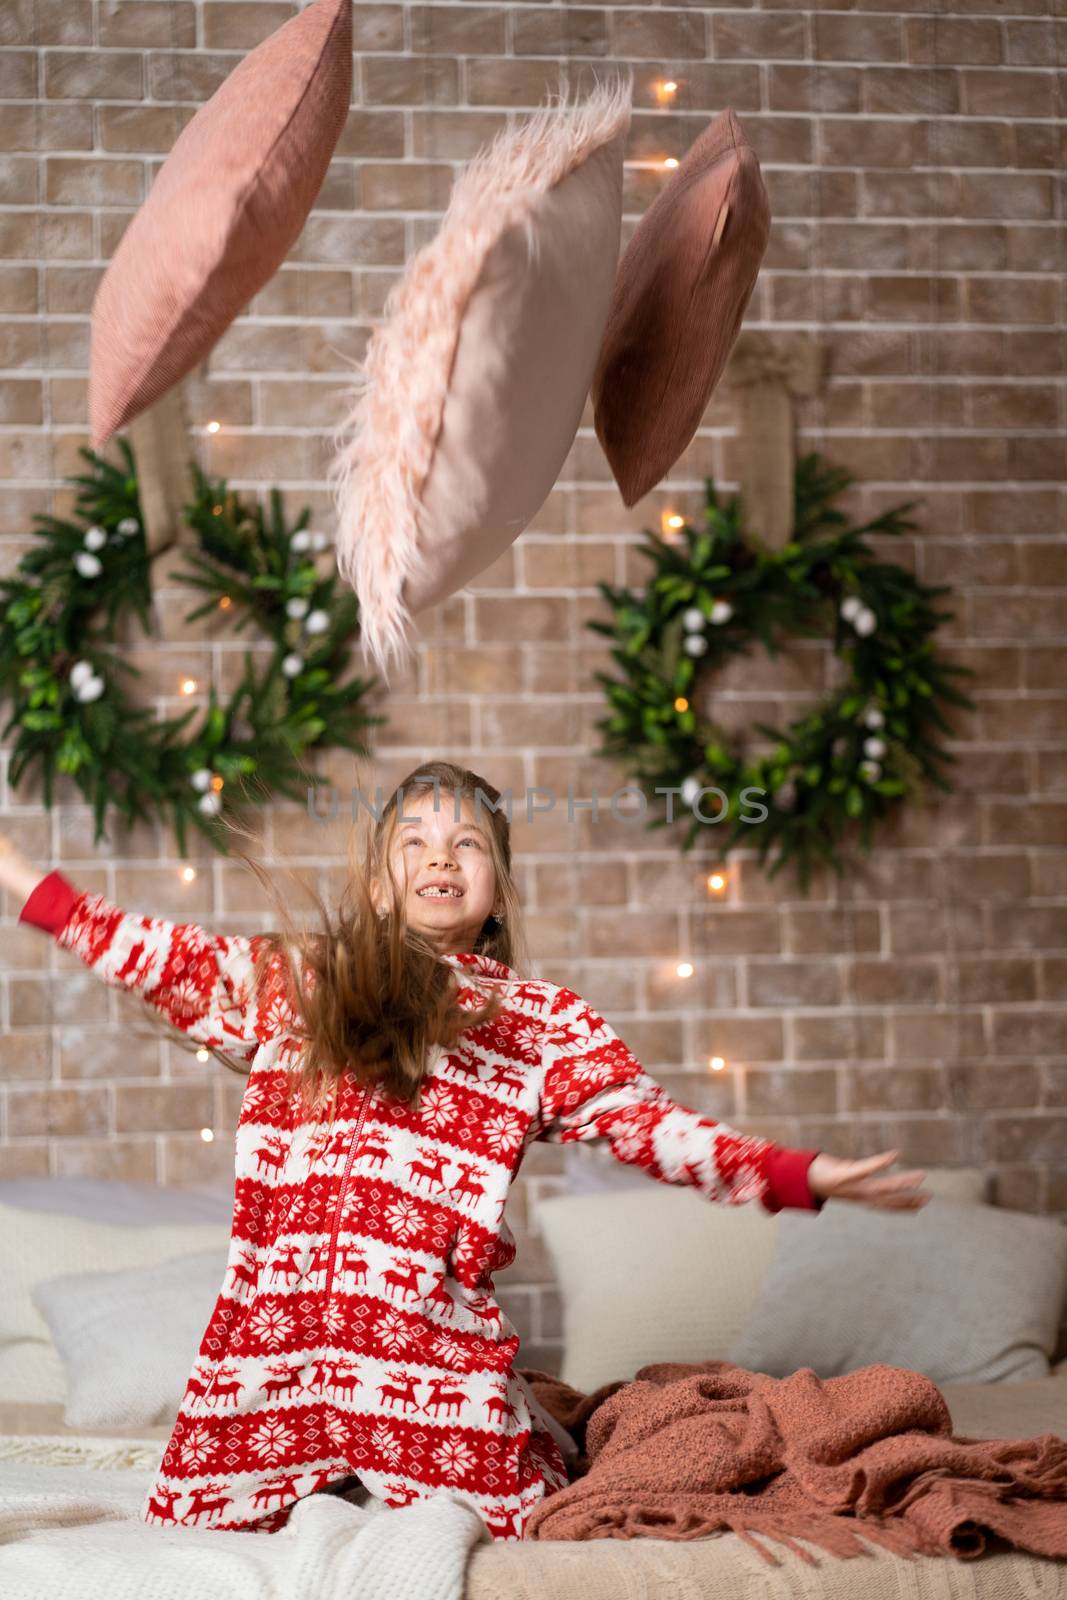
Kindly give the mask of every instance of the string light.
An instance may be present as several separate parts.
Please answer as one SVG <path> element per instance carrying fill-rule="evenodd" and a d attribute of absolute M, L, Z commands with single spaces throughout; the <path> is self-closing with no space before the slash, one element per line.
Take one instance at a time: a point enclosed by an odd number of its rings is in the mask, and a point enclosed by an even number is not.
<path fill-rule="evenodd" d="M 672 170 L 678 167 L 679 163 L 678 159 L 673 157 L 668 157 L 663 160 L 662 165 L 664 169 Z"/>
<path fill-rule="evenodd" d="M 220 516 L 223 511 L 223 507 L 220 505 L 214 505 L 212 508 L 212 514 L 215 516 Z"/>
<path fill-rule="evenodd" d="M 211 420 L 206 425 L 206 433 L 213 434 L 220 432 L 221 424 L 218 420 Z"/>
<path fill-rule="evenodd" d="M 721 894 L 725 892 L 728 884 L 728 880 L 725 874 L 718 872 L 711 872 L 706 879 L 707 889 L 714 894 Z"/>
<path fill-rule="evenodd" d="M 224 780 L 219 774 L 214 774 L 211 779 L 210 788 L 217 793 L 224 787 Z"/>
<path fill-rule="evenodd" d="M 713 1056 L 709 1058 L 709 1068 L 713 1071 L 721 1071 L 725 1069 L 726 1063 L 724 1059 L 720 1056 Z"/>
<path fill-rule="evenodd" d="M 680 713 L 684 713 L 689 707 L 689 702 L 685 697 L 679 696 L 674 700 L 674 709 Z"/>
<path fill-rule="evenodd" d="M 196 1059 L 201 1062 L 205 1062 L 210 1059 L 210 1051 L 205 1047 L 201 1046 L 195 1051 Z"/>
<path fill-rule="evenodd" d="M 674 539 L 685 524 L 684 516 L 669 510 L 664 510 L 661 514 L 661 530 L 663 537 L 669 541 Z"/>
<path fill-rule="evenodd" d="M 677 976 L 684 979 L 692 976 L 694 971 L 693 964 L 687 961 L 682 961 L 677 964 L 676 969 Z"/>
<path fill-rule="evenodd" d="M 214 1133 L 212 1129 L 205 1127 L 200 1130 L 200 1136 L 203 1143 L 212 1143 L 214 1139 Z"/>
<path fill-rule="evenodd" d="M 218 602 L 219 609 L 228 610 L 233 604 L 231 596 L 223 595 Z"/>
<path fill-rule="evenodd" d="M 198 686 L 197 681 L 192 678 L 187 678 L 181 681 L 180 692 L 184 695 L 188 696 L 196 693 Z"/>
<path fill-rule="evenodd" d="M 673 80 L 666 80 L 655 83 L 655 92 L 658 103 L 661 107 L 671 105 L 678 88 L 678 83 Z"/>
<path fill-rule="evenodd" d="M 187 865 L 181 870 L 181 877 L 185 882 L 190 883 L 194 881 L 197 875 L 194 867 Z"/>

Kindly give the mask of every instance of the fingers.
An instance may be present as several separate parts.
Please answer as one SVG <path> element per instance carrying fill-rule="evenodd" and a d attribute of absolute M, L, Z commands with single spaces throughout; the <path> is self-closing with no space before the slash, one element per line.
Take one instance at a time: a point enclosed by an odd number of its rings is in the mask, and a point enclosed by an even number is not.
<path fill-rule="evenodd" d="M 850 1163 L 855 1175 L 860 1175 L 875 1171 L 890 1165 L 898 1159 L 899 1151 L 891 1150 L 867 1158 L 859 1159 Z"/>
<path fill-rule="evenodd" d="M 854 1194 L 861 1194 L 865 1196 L 883 1194 L 894 1194 L 902 1192 L 918 1192 L 918 1182 L 924 1174 L 919 1175 L 909 1173 L 883 1178 L 871 1178 L 849 1179 L 838 1186 L 834 1193 L 847 1195 Z"/>

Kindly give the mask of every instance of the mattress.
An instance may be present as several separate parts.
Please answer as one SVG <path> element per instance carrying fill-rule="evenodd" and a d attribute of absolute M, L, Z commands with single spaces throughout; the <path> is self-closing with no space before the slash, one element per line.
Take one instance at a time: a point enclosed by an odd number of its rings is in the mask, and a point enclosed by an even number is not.
<path fill-rule="evenodd" d="M 1036 1600 L 1067 1600 L 1067 1564 L 1001 1549 L 969 1561 L 924 1556 L 906 1559 L 877 1547 L 867 1556 L 842 1561 L 811 1545 L 814 1566 L 781 1546 L 772 1546 L 778 1565 L 771 1566 L 734 1533 L 694 1540 L 498 1541 L 476 1545 L 469 1562 L 465 1600 L 607 1600 L 833 1600 Z M 1067 1439 L 1067 1365 L 1062 1364 L 1054 1376 L 1020 1383 L 943 1387 L 957 1434 L 974 1437 L 1024 1438 L 1051 1431 Z M 119 1429 L 76 1430 L 63 1426 L 62 1406 L 0 1400 L 0 1433 L 115 1437 Z M 167 1442 L 172 1427 L 170 1423 L 121 1431 L 124 1437 Z"/>

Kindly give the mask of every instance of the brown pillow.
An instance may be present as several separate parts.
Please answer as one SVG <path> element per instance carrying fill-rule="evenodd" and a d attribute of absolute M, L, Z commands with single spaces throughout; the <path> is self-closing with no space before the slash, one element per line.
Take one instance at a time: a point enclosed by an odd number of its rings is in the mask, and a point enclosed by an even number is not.
<path fill-rule="evenodd" d="M 155 180 L 147 199 L 128 225 L 99 286 L 92 307 L 89 392 L 91 444 L 99 451 L 114 433 L 188 373 L 209 352 L 232 321 L 275 272 L 298 237 L 319 190 L 349 109 L 352 77 L 352 0 L 317 0 L 277 30 L 245 57 L 182 131 Z"/>
<path fill-rule="evenodd" d="M 760 167 L 733 111 L 727 108 L 698 138 L 639 224 L 621 261 L 592 389 L 595 429 L 628 508 L 655 487 L 683 453 L 696 431 L 736 339 L 768 243 L 771 215 Z"/>

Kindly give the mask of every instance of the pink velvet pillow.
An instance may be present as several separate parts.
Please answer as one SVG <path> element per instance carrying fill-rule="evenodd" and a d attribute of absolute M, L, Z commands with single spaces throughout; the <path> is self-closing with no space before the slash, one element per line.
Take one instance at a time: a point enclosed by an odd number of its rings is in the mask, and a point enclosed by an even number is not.
<path fill-rule="evenodd" d="M 99 451 L 114 433 L 188 373 L 208 353 L 232 321 L 275 272 L 298 237 L 317 194 L 349 110 L 352 76 L 352 0 L 317 0 L 254 48 L 182 130 L 143 204 L 126 229 L 95 295 L 92 311 L 89 392 L 91 443 Z"/>
<path fill-rule="evenodd" d="M 735 342 L 769 241 L 771 214 L 759 164 L 732 110 L 726 109 L 698 138 L 639 223 L 621 262 L 592 388 L 595 428 L 627 507 L 632 506 L 662 479 L 692 440 Z"/>
<path fill-rule="evenodd" d="M 406 664 L 411 616 L 443 600 L 498 558 L 522 532 L 552 490 L 578 429 L 596 362 L 619 260 L 623 155 L 631 114 L 631 82 L 627 79 L 599 87 L 577 106 L 548 105 L 480 152 L 456 182 L 438 234 L 411 261 L 386 302 L 384 320 L 371 336 L 350 414 L 334 433 L 339 449 L 328 469 L 338 491 L 338 569 L 358 593 L 363 645 L 384 675 L 393 657 Z"/>

